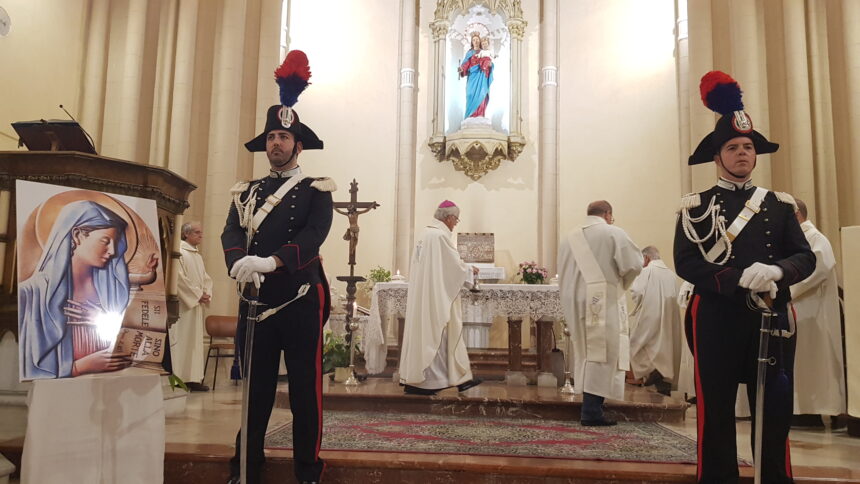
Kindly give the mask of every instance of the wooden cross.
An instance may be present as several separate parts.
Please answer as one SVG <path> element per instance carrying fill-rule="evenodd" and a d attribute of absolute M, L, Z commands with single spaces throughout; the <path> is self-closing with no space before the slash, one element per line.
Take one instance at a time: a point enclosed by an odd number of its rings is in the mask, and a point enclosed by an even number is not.
<path fill-rule="evenodd" d="M 350 266 L 351 276 L 354 275 L 355 255 L 358 241 L 359 231 L 359 227 L 357 223 L 358 216 L 367 212 L 380 206 L 376 201 L 370 202 L 357 202 L 358 184 L 354 178 L 350 185 L 350 191 L 351 197 L 349 202 L 333 202 L 333 208 L 338 213 L 347 216 L 349 221 L 349 227 L 343 237 L 343 239 L 350 242 L 349 247 L 349 258 L 348 263 Z"/>
<path fill-rule="evenodd" d="M 358 192 L 358 183 L 354 178 L 350 185 L 350 201 L 346 202 L 333 202 L 333 208 L 338 213 L 347 216 L 350 224 L 343 237 L 344 240 L 349 241 L 349 254 L 350 276 L 338 276 L 337 280 L 343 281 L 347 283 L 347 299 L 346 304 L 347 324 L 351 321 L 354 308 L 355 295 L 356 291 L 356 283 L 367 280 L 361 276 L 355 276 L 354 271 L 356 250 L 358 241 L 359 229 L 357 222 L 359 215 L 366 213 L 380 206 L 376 201 L 370 202 L 358 202 L 357 196 Z"/>

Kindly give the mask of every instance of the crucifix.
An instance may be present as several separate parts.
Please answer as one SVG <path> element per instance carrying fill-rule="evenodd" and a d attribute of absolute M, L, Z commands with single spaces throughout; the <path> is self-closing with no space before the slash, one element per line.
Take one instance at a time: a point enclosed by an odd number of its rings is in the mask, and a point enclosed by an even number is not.
<path fill-rule="evenodd" d="M 346 326 L 349 331 L 350 355 L 350 377 L 344 384 L 353 385 L 358 383 L 354 377 L 354 346 L 352 332 L 359 326 L 353 320 L 355 304 L 356 283 L 366 281 L 365 277 L 354 275 L 355 257 L 359 234 L 358 217 L 363 214 L 379 207 L 378 202 L 359 202 L 357 197 L 358 191 L 358 183 L 354 178 L 350 185 L 350 202 L 333 202 L 333 208 L 337 213 L 347 216 L 349 225 L 343 237 L 344 240 L 349 241 L 349 254 L 348 263 L 350 267 L 350 276 L 336 276 L 337 280 L 346 282 L 347 299 L 345 304 L 346 314 Z"/>

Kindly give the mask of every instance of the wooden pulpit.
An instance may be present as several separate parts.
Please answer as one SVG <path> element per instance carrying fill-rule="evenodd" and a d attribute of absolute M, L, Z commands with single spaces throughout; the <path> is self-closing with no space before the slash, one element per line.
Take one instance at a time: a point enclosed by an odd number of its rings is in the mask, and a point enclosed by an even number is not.
<path fill-rule="evenodd" d="M 154 200 L 157 206 L 161 255 L 167 280 L 168 323 L 172 323 L 178 316 L 178 299 L 175 292 L 176 270 L 179 256 L 179 231 L 182 221 L 182 215 L 189 205 L 188 196 L 197 186 L 164 168 L 142 164 L 74 151 L 0 151 L 0 336 L 7 330 L 17 333 L 18 323 L 17 308 L 16 231 L 15 180 L 23 180 L 72 187 Z"/>

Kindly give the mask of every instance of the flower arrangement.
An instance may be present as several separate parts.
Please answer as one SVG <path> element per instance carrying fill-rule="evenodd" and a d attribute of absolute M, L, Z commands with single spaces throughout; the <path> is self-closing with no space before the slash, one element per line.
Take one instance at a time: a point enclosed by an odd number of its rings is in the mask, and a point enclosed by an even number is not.
<path fill-rule="evenodd" d="M 523 262 L 519 264 L 519 270 L 517 275 L 521 276 L 524 283 L 529 284 L 544 284 L 548 276 L 548 272 L 545 268 L 538 266 L 534 260 L 529 262 Z"/>
<path fill-rule="evenodd" d="M 350 363 L 349 360 L 349 345 L 342 336 L 335 335 L 330 329 L 324 330 L 323 355 L 323 360 L 322 364 L 323 374 L 332 373 L 336 367 L 348 367 Z M 359 351 L 359 343 L 357 339 L 356 344 L 356 357 L 358 357 Z"/>

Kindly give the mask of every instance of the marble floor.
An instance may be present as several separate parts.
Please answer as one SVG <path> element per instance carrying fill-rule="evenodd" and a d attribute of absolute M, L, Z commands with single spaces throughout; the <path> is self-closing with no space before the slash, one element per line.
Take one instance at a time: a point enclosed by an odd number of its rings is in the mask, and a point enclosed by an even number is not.
<path fill-rule="evenodd" d="M 219 381 L 214 391 L 190 394 L 187 398 L 186 409 L 182 415 L 167 418 L 166 436 L 169 449 L 173 443 L 175 448 L 194 448 L 200 446 L 217 446 L 222 452 L 233 443 L 240 419 L 241 388 L 224 379 Z M 791 433 L 792 463 L 796 467 L 826 467 L 841 471 L 841 475 L 860 480 L 860 439 L 848 436 L 844 429 L 834 430 L 828 428 L 821 430 L 809 430 L 793 429 Z M 26 431 L 26 407 L 5 405 L 0 407 L 0 442 L 21 439 Z M 696 422 L 695 409 L 691 407 L 686 413 L 686 419 L 681 422 L 663 424 L 669 428 L 695 439 L 696 433 Z M 751 461 L 751 451 L 749 447 L 750 422 L 739 421 L 737 425 L 739 455 Z M 469 390 L 470 395 L 499 395 L 508 392 L 501 383 L 488 383 Z M 628 386 L 631 400 L 640 402 L 659 401 L 661 397 L 646 389 Z M 275 408 L 270 423 L 271 429 L 292 421 L 289 409 Z M 401 391 L 397 386 L 376 381 L 366 387 L 378 393 L 387 391 L 393 394 Z M 539 392 L 535 386 L 528 389 L 516 388 L 510 390 L 510 398 L 525 398 L 529 392 Z M 333 384 L 328 388 L 328 392 L 352 392 L 361 390 L 348 389 L 338 384 Z M 553 389 L 539 389 L 546 398 L 553 398 Z"/>

